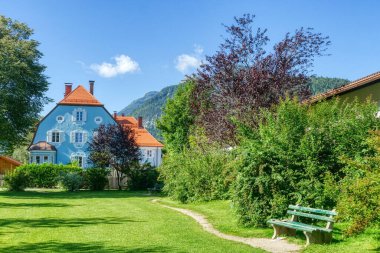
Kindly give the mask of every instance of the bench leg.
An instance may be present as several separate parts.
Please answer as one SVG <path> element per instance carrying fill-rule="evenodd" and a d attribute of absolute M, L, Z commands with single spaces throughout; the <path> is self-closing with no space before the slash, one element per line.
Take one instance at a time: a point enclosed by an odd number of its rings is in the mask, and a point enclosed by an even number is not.
<path fill-rule="evenodd" d="M 272 237 L 272 239 L 275 239 L 281 235 L 294 236 L 296 235 L 296 230 L 294 229 L 289 228 L 280 226 L 273 224 L 272 223 L 273 230 L 274 228 L 274 233 Z"/>
<path fill-rule="evenodd" d="M 319 231 L 308 232 L 304 231 L 304 233 L 306 237 L 306 245 L 307 247 L 310 243 L 321 244 L 330 243 L 332 239 L 332 233 L 327 233 Z"/>

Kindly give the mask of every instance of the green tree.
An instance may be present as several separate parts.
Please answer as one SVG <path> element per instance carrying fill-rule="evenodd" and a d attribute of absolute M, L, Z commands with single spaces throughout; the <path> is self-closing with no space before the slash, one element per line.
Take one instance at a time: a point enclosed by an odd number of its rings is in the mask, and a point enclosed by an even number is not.
<path fill-rule="evenodd" d="M 0 15 L 0 134 L 0 151 L 11 151 L 14 146 L 24 141 L 27 135 L 31 130 L 38 118 L 38 114 L 49 100 L 45 95 L 48 88 L 48 83 L 47 78 L 44 74 L 45 66 L 39 63 L 42 53 L 38 50 L 39 42 L 31 38 L 33 31 L 25 24 Z"/>
<path fill-rule="evenodd" d="M 165 143 L 167 150 L 176 152 L 180 152 L 183 148 L 189 146 L 189 135 L 191 127 L 194 122 L 194 116 L 191 111 L 190 106 L 190 96 L 194 86 L 193 80 L 188 80 L 180 84 L 173 98 L 168 100 L 163 110 L 163 113 L 161 117 L 157 122 L 157 126 L 161 131 L 164 138 Z"/>

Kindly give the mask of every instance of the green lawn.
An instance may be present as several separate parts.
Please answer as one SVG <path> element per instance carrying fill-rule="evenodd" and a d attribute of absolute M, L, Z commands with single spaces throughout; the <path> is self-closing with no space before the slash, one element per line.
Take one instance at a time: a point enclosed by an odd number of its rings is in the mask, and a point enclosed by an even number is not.
<path fill-rule="evenodd" d="M 219 230 L 225 233 L 246 237 L 260 237 L 271 238 L 273 231 L 271 228 L 264 229 L 250 228 L 239 226 L 235 216 L 231 205 L 229 201 L 217 201 L 186 204 L 180 204 L 167 198 L 162 198 L 161 202 L 169 205 L 193 210 L 206 216 L 211 223 Z M 334 228 L 333 241 L 330 245 L 312 245 L 306 248 L 303 252 L 312 253 L 310 252 L 319 253 L 335 253 L 339 252 L 350 253 L 380 252 L 380 228 L 375 228 L 369 229 L 362 235 L 346 239 L 342 235 L 342 231 L 346 225 L 337 223 Z M 302 233 L 298 233 L 297 238 L 290 238 L 290 241 L 300 244 L 305 244 L 305 239 Z"/>
<path fill-rule="evenodd" d="M 152 197 L 143 192 L 136 193 L 112 191 L 96 192 L 83 191 L 74 193 L 47 191 L 48 192 L 24 192 L 20 193 L 6 192 L 0 192 L 0 252 L 100 252 L 230 252 L 264 252 L 245 245 L 221 239 L 206 232 L 191 218 L 184 215 L 151 202 Z"/>

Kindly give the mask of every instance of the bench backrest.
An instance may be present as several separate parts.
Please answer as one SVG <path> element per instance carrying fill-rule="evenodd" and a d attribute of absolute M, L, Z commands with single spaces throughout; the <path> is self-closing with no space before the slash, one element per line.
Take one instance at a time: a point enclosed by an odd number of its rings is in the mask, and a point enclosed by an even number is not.
<path fill-rule="evenodd" d="M 298 216 L 300 217 L 304 217 L 309 218 L 316 220 L 325 221 L 327 222 L 326 227 L 328 229 L 332 229 L 334 221 L 334 215 L 335 217 L 338 213 L 334 211 L 336 210 L 328 210 L 318 209 L 300 206 L 298 205 L 289 205 L 289 209 L 287 213 L 292 215 L 291 221 L 296 221 Z"/>

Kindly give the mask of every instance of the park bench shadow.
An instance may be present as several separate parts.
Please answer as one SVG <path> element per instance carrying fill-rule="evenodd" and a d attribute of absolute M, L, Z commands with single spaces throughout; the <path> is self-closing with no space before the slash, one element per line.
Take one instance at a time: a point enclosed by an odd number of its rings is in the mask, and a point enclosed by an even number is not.
<path fill-rule="evenodd" d="M 182 252 L 173 248 L 160 246 L 131 247 L 117 247 L 113 246 L 109 247 L 99 242 L 83 243 L 69 243 L 54 241 L 47 241 L 49 242 L 33 243 L 23 243 L 19 245 L 15 246 L 5 247 L 0 247 L 0 252 L 15 253 L 21 253 L 28 252 L 41 253 L 54 252 L 58 253 L 67 252 L 85 252 L 108 253 L 112 252 L 119 253 L 132 253 L 155 252 Z"/>
<path fill-rule="evenodd" d="M 0 219 L 0 227 L 23 228 L 27 227 L 36 228 L 48 228 L 69 227 L 73 227 L 90 226 L 102 224 L 121 224 L 139 222 L 144 222 L 146 221 L 126 218 L 120 217 L 97 217 L 95 218 L 70 218 L 66 219 L 52 218 L 30 219 L 13 219 L 15 218 Z"/>

